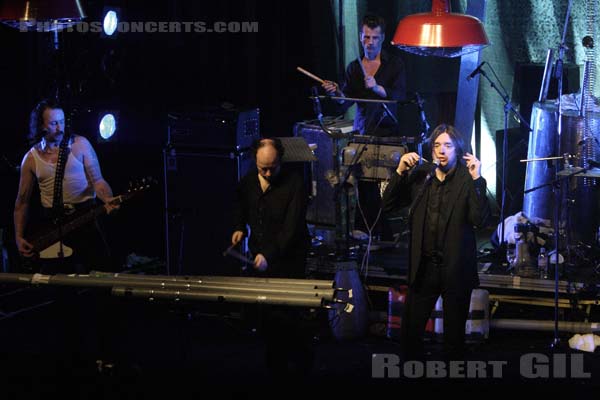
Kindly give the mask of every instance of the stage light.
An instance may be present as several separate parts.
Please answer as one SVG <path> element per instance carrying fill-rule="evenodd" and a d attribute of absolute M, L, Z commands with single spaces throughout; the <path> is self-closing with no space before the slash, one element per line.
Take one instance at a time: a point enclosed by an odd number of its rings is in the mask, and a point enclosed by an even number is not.
<path fill-rule="evenodd" d="M 118 15 L 116 10 L 111 9 L 106 12 L 105 13 L 103 21 L 103 30 L 104 34 L 108 36 L 112 36 L 115 32 L 117 28 L 119 20 Z"/>
<path fill-rule="evenodd" d="M 393 45 L 407 52 L 425 56 L 456 57 L 478 51 L 487 46 L 489 42 L 481 21 L 475 17 L 450 12 L 450 5 L 448 0 L 432 0 L 432 13 L 423 13 L 410 15 L 401 20 L 398 25 L 392 41 Z"/>
<path fill-rule="evenodd" d="M 98 128 L 99 137 L 101 141 L 107 141 L 112 139 L 117 129 L 117 120 L 118 118 L 114 112 L 110 112 L 108 113 L 102 113 L 100 119 L 99 123 Z"/>
<path fill-rule="evenodd" d="M 40 31 L 62 29 L 74 25 L 86 17 L 86 14 L 80 0 L 56 0 L 52 1 L 42 0 L 5 0 L 0 2 L 0 22 L 19 30 L 42 30 Z"/>

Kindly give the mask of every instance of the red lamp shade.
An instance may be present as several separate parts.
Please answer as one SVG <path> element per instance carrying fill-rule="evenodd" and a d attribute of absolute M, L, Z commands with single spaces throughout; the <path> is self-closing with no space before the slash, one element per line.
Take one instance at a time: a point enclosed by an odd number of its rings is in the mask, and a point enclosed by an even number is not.
<path fill-rule="evenodd" d="M 86 17 L 83 7 L 80 0 L 32 0 L 28 1 L 22 0 L 0 0 L 0 21 L 12 27 L 21 29 L 26 28 L 35 28 L 37 22 L 49 22 L 53 24 L 57 27 L 64 27 L 72 25 Z"/>
<path fill-rule="evenodd" d="M 423 13 L 410 15 L 401 20 L 398 25 L 392 41 L 393 45 L 405 51 L 426 56 L 455 57 L 481 50 L 490 43 L 480 20 L 474 17 L 450 12 L 450 6 L 448 0 L 432 0 L 432 13 Z"/>

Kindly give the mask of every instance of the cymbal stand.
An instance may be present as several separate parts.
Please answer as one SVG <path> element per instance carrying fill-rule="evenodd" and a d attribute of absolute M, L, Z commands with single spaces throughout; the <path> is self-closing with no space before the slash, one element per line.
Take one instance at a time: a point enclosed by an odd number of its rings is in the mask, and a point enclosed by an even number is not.
<path fill-rule="evenodd" d="M 559 245 L 560 227 L 559 223 L 561 199 L 561 190 L 555 189 L 555 208 L 554 212 L 555 236 L 555 258 L 554 262 L 555 282 L 554 293 L 555 291 L 554 308 L 554 336 L 550 348 L 556 349 L 560 344 L 558 325 L 559 298 L 558 294 L 559 286 Z M 561 42 L 559 46 L 559 53 L 554 71 L 558 84 L 558 112 L 560 116 L 563 86 L 563 63 L 564 53 L 567 48 L 565 44 L 568 25 L 573 0 L 569 0 L 565 20 Z M 561 155 L 561 124 L 559 123 L 557 129 L 557 133 L 555 141 L 555 147 L 558 155 Z M 558 167 L 554 172 L 558 178 Z"/>

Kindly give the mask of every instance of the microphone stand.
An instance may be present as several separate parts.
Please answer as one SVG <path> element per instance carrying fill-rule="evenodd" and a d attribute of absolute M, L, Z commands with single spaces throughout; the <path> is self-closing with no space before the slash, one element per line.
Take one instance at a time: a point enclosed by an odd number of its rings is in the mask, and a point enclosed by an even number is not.
<path fill-rule="evenodd" d="M 561 203 L 562 191 L 555 187 L 554 231 L 555 237 L 555 257 L 554 270 L 555 274 L 554 322 L 554 336 L 550 348 L 555 349 L 560 345 L 559 332 L 558 334 L 559 288 L 559 247 Z M 569 0 L 567 8 L 565 22 L 563 28 L 563 33 L 559 47 L 558 55 L 554 72 L 555 77 L 558 81 L 558 107 L 557 109 L 559 121 L 557 128 L 557 133 L 555 141 L 555 147 L 558 155 L 561 155 L 561 140 L 562 132 L 560 121 L 561 102 L 563 87 L 563 60 L 566 47 L 565 42 L 572 4 L 572 0 Z M 555 168 L 555 175 L 558 180 L 558 168 Z"/>
<path fill-rule="evenodd" d="M 425 193 L 427 188 L 431 183 L 432 179 L 435 174 L 439 164 L 433 162 L 434 168 L 427 175 L 419 191 L 411 203 L 408 210 L 407 223 L 408 230 L 409 234 L 409 238 L 412 234 L 412 222 L 414 214 L 414 209 L 421 201 Z M 405 171 L 405 173 L 410 173 L 415 171 Z"/>
<path fill-rule="evenodd" d="M 362 144 L 359 151 L 356 151 L 352 159 L 348 165 L 342 178 L 339 183 L 339 188 L 342 188 L 344 191 L 346 203 L 346 230 L 345 234 L 346 250 L 349 249 L 350 227 L 349 199 L 348 189 L 346 184 L 348 180 L 353 169 L 358 162 L 361 158 L 362 154 L 368 149 L 368 145 L 373 144 L 375 138 L 376 137 L 372 136 L 367 143 Z"/>
<path fill-rule="evenodd" d="M 430 126 L 427 121 L 423 106 L 424 102 L 419 93 L 415 91 L 415 95 L 417 100 L 417 107 L 418 107 L 421 120 L 421 125 L 420 142 L 418 143 L 419 165 L 423 164 L 423 144 L 430 142 L 427 137 L 428 132 L 430 128 Z"/>
<path fill-rule="evenodd" d="M 508 147 L 508 116 L 511 111 L 515 114 L 520 124 L 525 125 L 531 132 L 531 127 L 524 119 L 520 113 L 515 108 L 511 102 L 509 96 L 503 86 L 501 91 L 500 89 L 488 76 L 486 72 L 482 69 L 479 70 L 480 74 L 488 81 L 490 85 L 504 101 L 504 131 L 503 140 L 502 163 L 502 192 L 500 216 L 501 222 L 501 235 L 499 245 L 499 249 L 502 249 L 504 245 L 505 229 L 505 210 L 506 188 L 506 170 Z M 503 257 L 506 257 L 505 252 Z"/>
<path fill-rule="evenodd" d="M 344 253 L 340 251 L 338 245 L 335 252 L 343 255 L 342 259 L 346 259 L 349 246 L 349 232 L 350 228 L 349 221 L 349 206 L 348 208 L 349 198 L 348 191 L 345 186 L 349 173 L 347 173 L 334 191 L 333 199 L 335 205 L 336 223 L 342 219 L 342 213 L 340 197 L 340 187 L 342 187 L 344 191 L 344 196 L 346 203 L 346 230 L 343 229 L 343 224 L 341 230 L 335 232 L 343 232 L 342 239 L 346 244 Z M 338 155 L 339 147 L 339 139 L 344 138 L 346 135 L 335 134 L 326 127 L 323 121 L 323 115 L 321 111 L 320 101 L 317 88 L 313 86 L 311 98 L 315 104 L 315 111 L 320 127 L 331 139 L 333 143 L 332 148 L 333 164 L 333 168 L 336 178 L 339 178 L 340 168 L 340 164 Z M 347 170 L 350 171 L 350 166 Z"/>

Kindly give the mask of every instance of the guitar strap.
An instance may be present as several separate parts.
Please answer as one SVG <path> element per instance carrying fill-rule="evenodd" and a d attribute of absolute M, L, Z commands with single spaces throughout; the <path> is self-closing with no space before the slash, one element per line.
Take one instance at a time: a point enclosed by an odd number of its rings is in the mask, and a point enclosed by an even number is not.
<path fill-rule="evenodd" d="M 63 182 L 66 164 L 70 150 L 68 145 L 70 140 L 70 133 L 65 132 L 59 146 L 59 151 L 56 169 L 53 192 L 53 197 L 52 214 L 55 219 L 61 219 L 64 215 L 63 192 Z"/>

